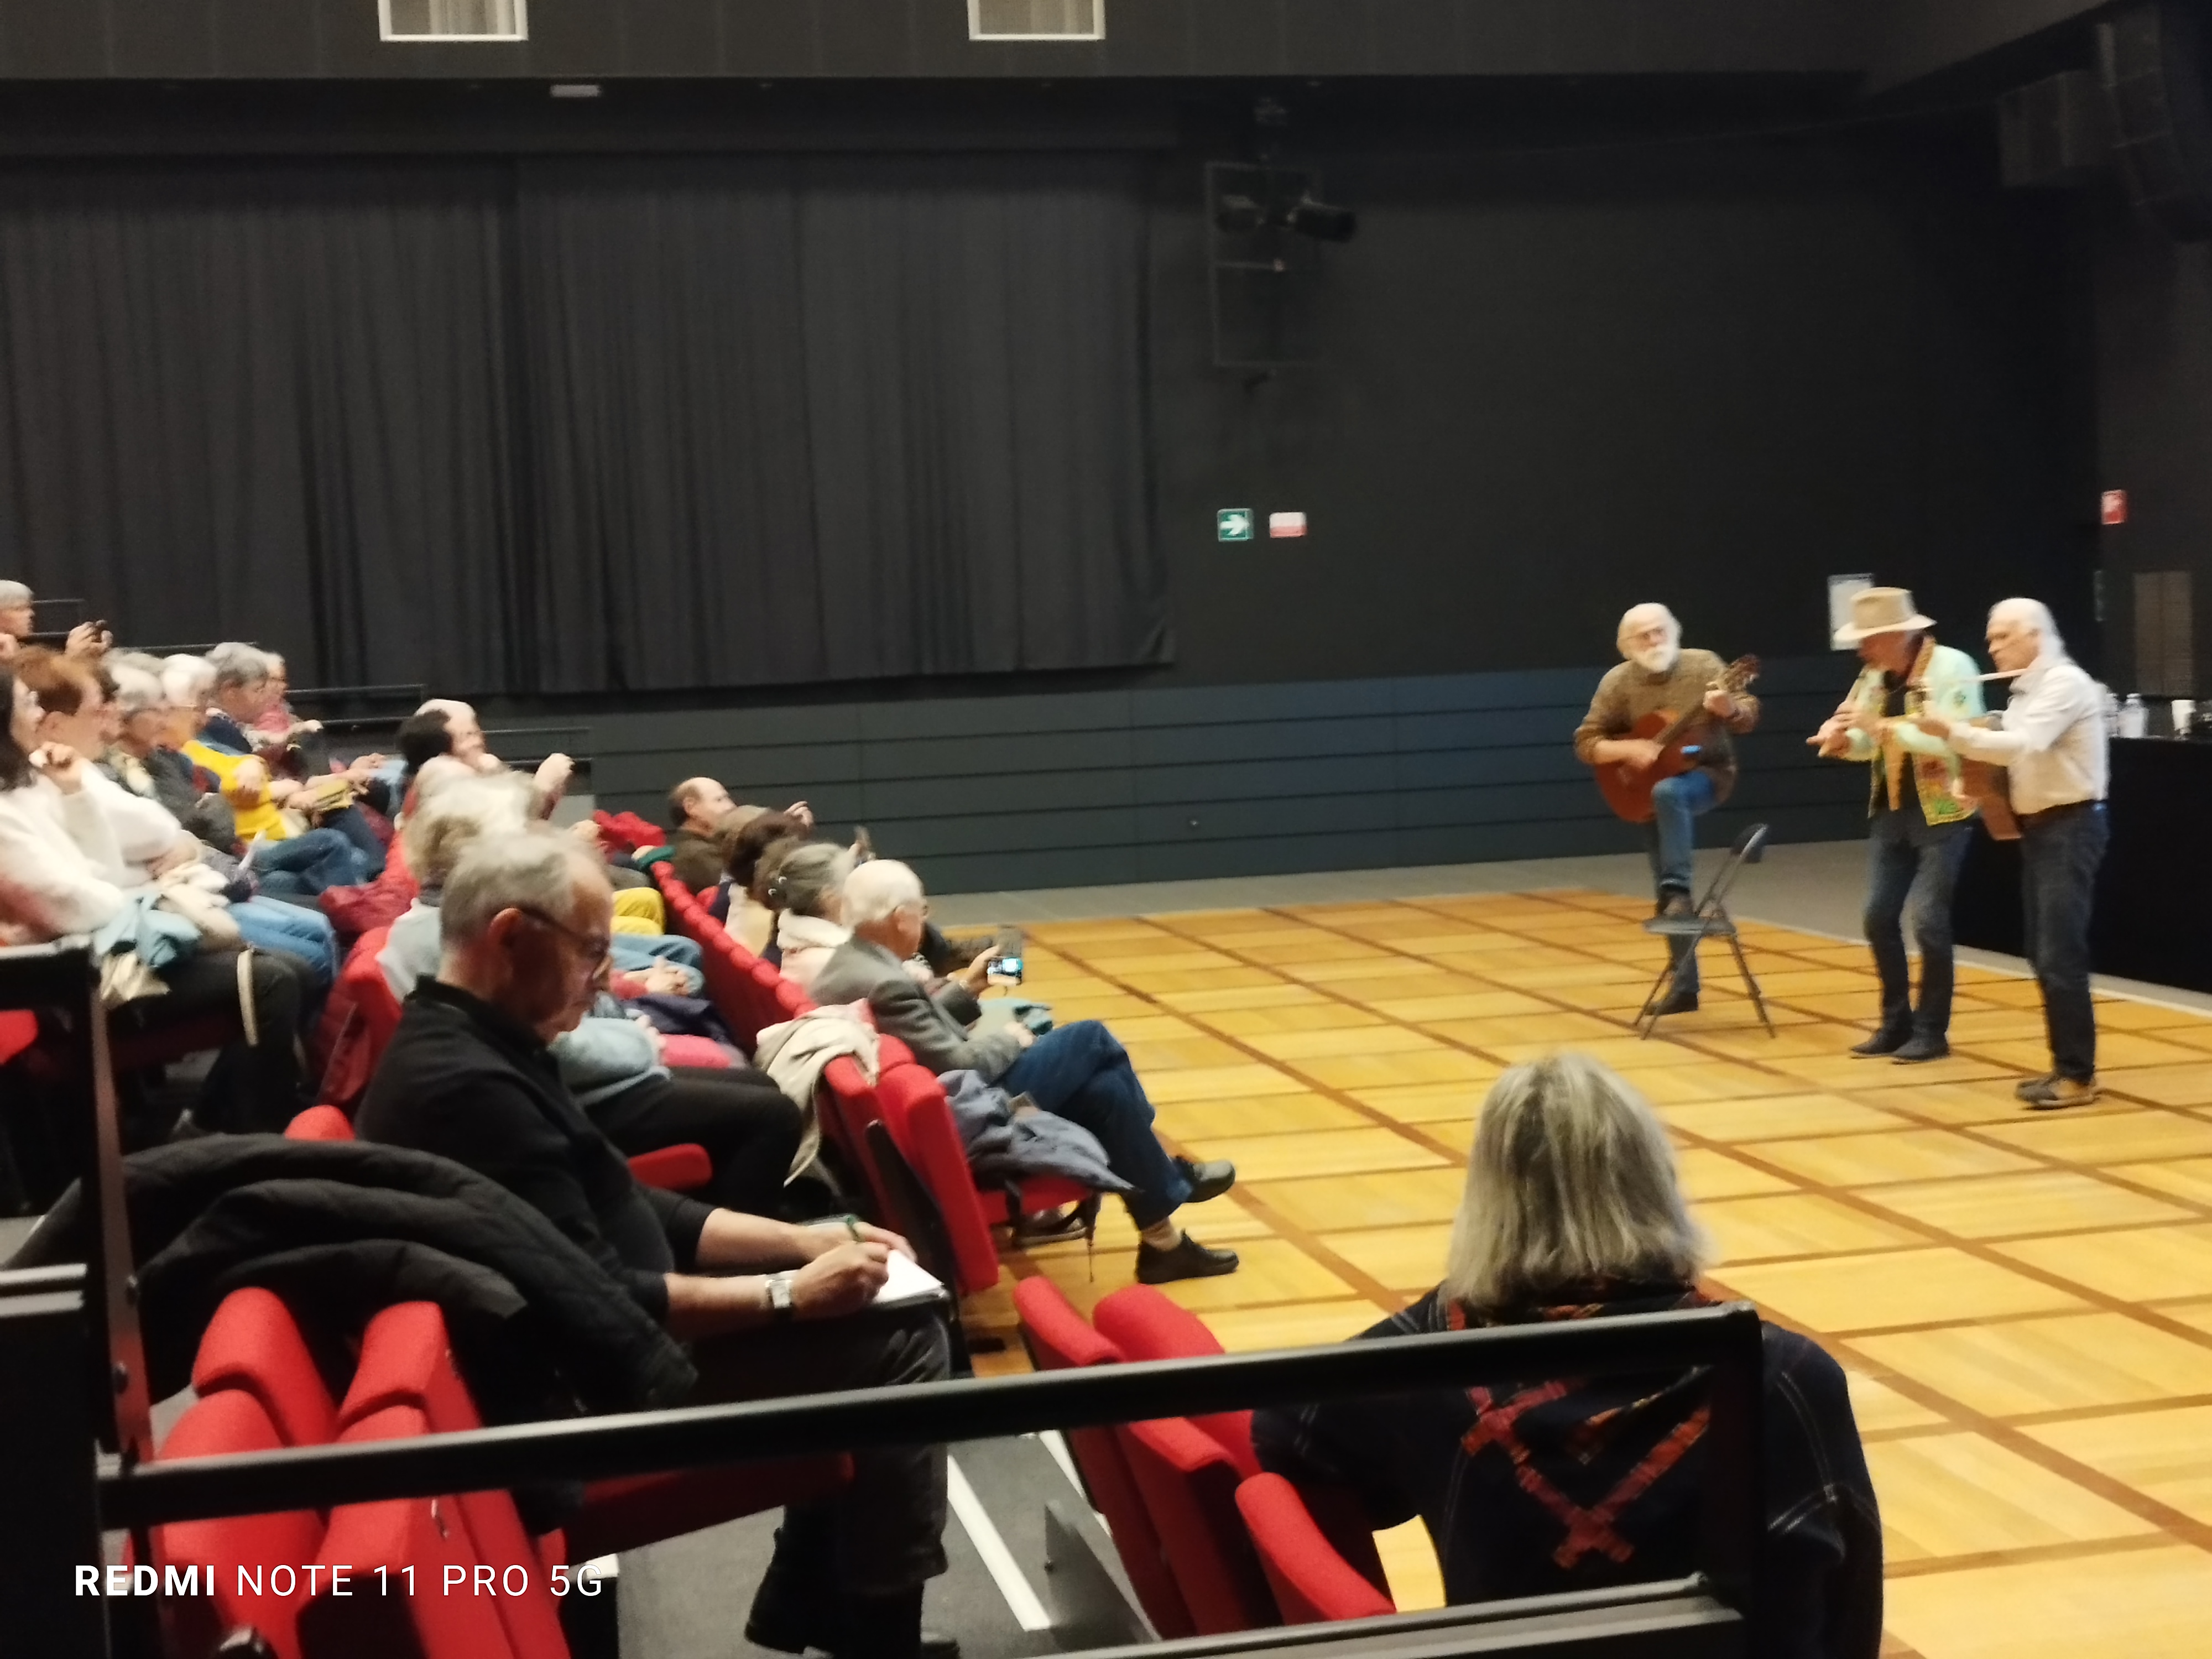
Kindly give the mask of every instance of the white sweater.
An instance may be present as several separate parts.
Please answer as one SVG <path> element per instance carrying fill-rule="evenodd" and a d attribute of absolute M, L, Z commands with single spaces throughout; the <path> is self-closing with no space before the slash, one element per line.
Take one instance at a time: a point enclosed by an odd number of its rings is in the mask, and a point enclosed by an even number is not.
<path fill-rule="evenodd" d="M 93 932 L 113 918 L 125 902 L 123 892 L 103 872 L 120 871 L 124 863 L 113 829 L 90 786 L 68 796 L 43 776 L 21 787 L 0 792 L 0 938 L 9 943 L 43 942 L 67 933 Z"/>
<path fill-rule="evenodd" d="M 88 767 L 83 793 L 93 799 L 112 830 L 116 861 L 112 866 L 100 869 L 102 877 L 125 890 L 149 884 L 149 865 L 171 852 L 186 834 L 176 820 L 160 803 L 133 793 L 94 768 Z M 87 848 L 88 855 L 98 856 Z"/>

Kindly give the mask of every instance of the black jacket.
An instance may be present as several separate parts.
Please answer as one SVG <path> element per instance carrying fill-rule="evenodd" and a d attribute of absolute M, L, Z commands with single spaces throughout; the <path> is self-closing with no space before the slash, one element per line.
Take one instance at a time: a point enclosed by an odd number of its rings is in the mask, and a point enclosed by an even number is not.
<path fill-rule="evenodd" d="M 1681 1375 L 1574 1379 L 1340 1402 L 1255 1413 L 1253 1432 L 1262 1465 L 1291 1478 L 1352 1489 L 1378 1530 L 1420 1516 L 1437 1551 L 1448 1601 L 1454 1604 L 1601 1588 L 1686 1575 L 1693 1567 L 1706 1394 L 1702 1370 Z M 1875 1494 L 1839 1365 L 1808 1339 L 1766 1324 L 1762 1455 L 1766 1514 L 1751 1651 L 1765 1659 L 1875 1659 L 1882 1626 L 1881 1534 Z M 1611 1288 L 1577 1304 L 1528 1310 L 1529 1320 L 1626 1315 L 1697 1304 L 1679 1287 Z M 1355 1340 L 1462 1328 L 1469 1321 L 1434 1291 Z"/>
<path fill-rule="evenodd" d="M 419 981 L 356 1115 L 356 1131 L 364 1139 L 437 1153 L 489 1178 L 536 1209 L 613 1279 L 657 1324 L 667 1317 L 666 1273 L 690 1270 L 710 1206 L 672 1193 L 640 1187 L 623 1158 L 575 1103 L 544 1042 L 521 1023 L 465 991 L 428 979 Z"/>
<path fill-rule="evenodd" d="M 440 1157 L 363 1143 L 318 1143 L 255 1136 L 213 1136 L 129 1155 L 124 1166 L 150 1387 L 159 1399 L 186 1384 L 199 1339 L 223 1297 L 244 1285 L 266 1285 L 327 1337 L 357 1330 L 369 1313 L 398 1300 L 431 1299 L 445 1312 L 458 1358 L 489 1421 L 515 1420 L 574 1410 L 621 1411 L 668 1406 L 685 1399 L 696 1378 L 684 1352 L 601 1268 L 535 1211 L 493 1182 Z M 9 1264 L 24 1267 L 83 1258 L 82 1200 L 73 1185 Z"/>

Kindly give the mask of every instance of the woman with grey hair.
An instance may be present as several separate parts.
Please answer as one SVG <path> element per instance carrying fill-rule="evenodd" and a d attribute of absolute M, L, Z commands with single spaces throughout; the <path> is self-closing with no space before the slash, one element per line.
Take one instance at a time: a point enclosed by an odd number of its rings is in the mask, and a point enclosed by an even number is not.
<path fill-rule="evenodd" d="M 810 991 L 817 975 L 836 949 L 851 936 L 842 923 L 842 888 L 855 863 L 853 849 L 823 842 L 786 841 L 775 843 L 762 858 L 757 879 L 767 908 L 776 915 L 774 940 L 780 951 L 779 972 L 802 989 Z"/>
<path fill-rule="evenodd" d="M 1683 1577 L 1693 1570 L 1709 1391 L 1704 1367 L 1684 1372 L 1553 1379 L 1257 1413 L 1253 1432 L 1262 1465 L 1297 1481 L 1349 1488 L 1378 1530 L 1419 1516 L 1428 1528 L 1453 1604 L 1557 1593 Z M 1707 1251 L 1683 1199 L 1666 1132 L 1628 1083 L 1591 1057 L 1566 1052 L 1506 1071 L 1485 1102 L 1439 1287 L 1356 1340 L 1566 1319 L 1626 1317 L 1707 1304 L 1695 1284 Z M 1771 1325 L 1764 1327 L 1764 1528 L 1750 1653 L 1807 1659 L 1875 1659 L 1881 1639 L 1881 1534 L 1876 1504 L 1840 1366 L 1808 1339 Z"/>

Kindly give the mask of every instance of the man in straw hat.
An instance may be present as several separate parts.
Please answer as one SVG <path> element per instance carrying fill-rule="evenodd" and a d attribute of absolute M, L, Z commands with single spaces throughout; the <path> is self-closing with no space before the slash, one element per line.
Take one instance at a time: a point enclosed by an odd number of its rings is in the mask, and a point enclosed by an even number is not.
<path fill-rule="evenodd" d="M 1965 724 L 1984 713 L 1977 663 L 1965 653 L 1936 643 L 1933 619 L 1919 612 L 1908 589 L 1872 586 L 1854 596 L 1850 625 L 1837 631 L 1837 642 L 1855 644 L 1866 668 L 1834 714 L 1808 742 L 1826 757 L 1869 763 L 1869 877 L 1863 925 L 1881 983 L 1881 1020 L 1875 1032 L 1851 1052 L 1911 1064 L 1945 1057 L 1954 975 L 1952 914 L 1954 890 L 1976 807 L 1959 792 L 1960 759 L 1948 743 L 1918 725 L 1923 713 L 1950 725 Z M 1918 1006 L 1914 1008 L 1901 923 L 1909 900 L 1922 963 Z"/>

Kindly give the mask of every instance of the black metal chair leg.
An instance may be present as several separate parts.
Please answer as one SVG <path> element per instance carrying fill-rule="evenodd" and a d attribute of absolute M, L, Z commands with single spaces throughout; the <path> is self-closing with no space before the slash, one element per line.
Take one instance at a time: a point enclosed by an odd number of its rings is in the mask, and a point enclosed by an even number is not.
<path fill-rule="evenodd" d="M 1763 1025 L 1771 1038 L 1778 1035 L 1767 1011 L 1757 981 L 1741 949 L 1740 939 L 1732 929 L 1728 937 L 1735 961 Z"/>

